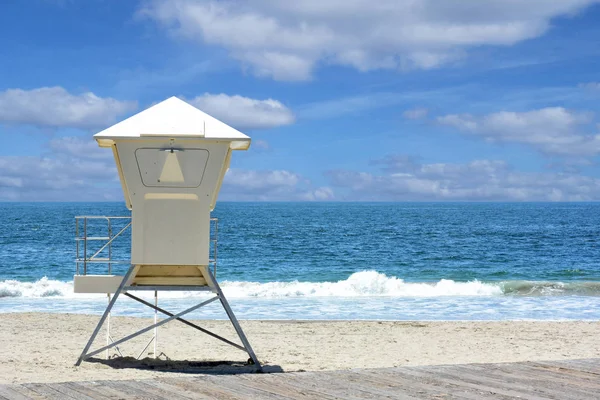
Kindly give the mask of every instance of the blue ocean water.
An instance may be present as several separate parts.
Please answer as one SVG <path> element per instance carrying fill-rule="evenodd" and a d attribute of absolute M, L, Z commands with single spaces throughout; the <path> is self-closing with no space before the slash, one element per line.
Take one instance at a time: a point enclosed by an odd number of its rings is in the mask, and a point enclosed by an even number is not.
<path fill-rule="evenodd" d="M 219 220 L 218 278 L 240 318 L 262 319 L 355 319 L 410 320 L 600 319 L 600 203 L 236 203 L 221 202 L 213 213 Z M 0 203 L 0 312 L 33 311 L 100 313 L 107 303 L 103 295 L 73 295 L 71 282 L 75 269 L 75 215 L 130 215 L 122 203 Z M 194 303 L 201 294 L 187 293 L 169 293 L 161 296 L 161 304 L 178 309 Z M 114 312 L 128 315 L 143 312 L 134 302 L 123 300 Z M 115 244 L 113 256 L 126 258 L 129 250 L 128 236 Z M 203 311 L 194 317 L 224 318 L 217 306 Z M 89 226 L 90 231 L 102 235 L 106 225 Z"/>

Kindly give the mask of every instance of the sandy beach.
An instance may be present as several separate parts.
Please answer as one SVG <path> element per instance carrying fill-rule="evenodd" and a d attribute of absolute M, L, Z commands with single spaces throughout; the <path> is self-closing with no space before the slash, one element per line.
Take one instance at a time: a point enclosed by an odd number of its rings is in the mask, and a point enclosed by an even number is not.
<path fill-rule="evenodd" d="M 349 321 L 309 322 L 291 321 L 240 321 L 259 358 L 270 371 L 326 370 L 409 365 L 426 365 L 489 362 L 505 362 L 600 357 L 600 322 L 470 322 L 371 322 Z M 172 361 L 165 366 L 151 362 L 136 362 L 125 368 L 122 361 L 104 361 L 104 352 L 93 362 L 84 362 L 80 368 L 73 365 L 99 317 L 86 315 L 28 313 L 0 314 L 0 383 L 81 381 L 85 380 L 147 378 L 158 376 L 172 376 L 193 372 L 234 372 L 246 368 L 240 365 L 248 358 L 246 354 L 179 323 L 169 323 L 159 329 L 158 350 Z M 117 338 L 145 325 L 152 320 L 127 317 L 112 317 L 112 336 Z M 198 325 L 235 340 L 235 334 L 228 321 L 198 321 Z M 125 355 L 138 355 L 150 337 L 148 333 L 120 347 Z M 203 366 L 198 361 L 226 361 L 238 364 Z M 105 341 L 105 330 L 93 346 L 100 347 Z"/>

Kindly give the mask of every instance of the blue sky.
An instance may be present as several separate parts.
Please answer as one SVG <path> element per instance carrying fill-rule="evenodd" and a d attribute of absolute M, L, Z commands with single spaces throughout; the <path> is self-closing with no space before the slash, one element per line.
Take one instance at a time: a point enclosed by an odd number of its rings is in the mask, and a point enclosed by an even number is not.
<path fill-rule="evenodd" d="M 110 152 L 98 148 L 91 137 L 96 132 L 174 94 L 253 137 L 251 151 L 236 153 L 220 198 L 226 200 L 391 201 L 600 201 L 600 3 L 592 0 L 450 0 L 442 2 L 431 0 L 306 0 L 286 3 L 263 0 L 164 0 L 130 1 L 104 0 L 6 0 L 0 6 L 0 138 L 0 200 L 17 201 L 39 200 L 56 201 L 118 200 L 122 198 Z"/>

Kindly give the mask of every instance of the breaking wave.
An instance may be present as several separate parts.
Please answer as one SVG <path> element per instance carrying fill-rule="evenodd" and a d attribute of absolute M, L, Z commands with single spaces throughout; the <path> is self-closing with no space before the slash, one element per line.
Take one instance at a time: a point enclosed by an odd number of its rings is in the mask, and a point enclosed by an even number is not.
<path fill-rule="evenodd" d="M 465 282 L 443 279 L 436 282 L 409 282 L 371 270 L 354 273 L 346 279 L 335 282 L 302 282 L 298 281 L 286 282 L 268 282 L 222 281 L 221 285 L 226 295 L 232 297 L 274 298 L 297 297 L 367 297 L 371 296 L 394 297 L 431 297 L 454 296 L 500 296 L 504 295 L 523 296 L 589 295 L 600 296 L 600 282 L 551 282 L 517 281 L 482 282 L 476 280 Z M 65 298 L 98 297 L 104 295 L 74 295 L 72 282 L 52 280 L 45 277 L 35 282 L 23 282 L 15 280 L 0 281 L 0 298 L 14 298 L 21 297 L 30 298 L 61 297 Z M 171 292 L 160 295 L 164 297 L 184 297 L 195 295 L 190 292 Z"/>

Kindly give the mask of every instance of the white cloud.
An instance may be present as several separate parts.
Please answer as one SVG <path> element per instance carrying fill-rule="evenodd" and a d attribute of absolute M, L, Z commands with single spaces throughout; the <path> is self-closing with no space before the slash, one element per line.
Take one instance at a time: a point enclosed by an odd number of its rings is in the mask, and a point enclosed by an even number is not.
<path fill-rule="evenodd" d="M 47 144 L 48 153 L 40 156 L 0 156 L 0 200 L 19 201 L 88 201 L 121 200 L 122 196 L 117 173 L 112 156 L 112 152 L 106 149 L 100 149 L 92 138 L 63 137 L 54 139 Z"/>
<path fill-rule="evenodd" d="M 464 164 L 438 163 L 432 164 L 420 164 L 407 156 L 389 156 L 375 163 L 382 165 L 383 173 L 377 174 L 345 170 L 335 170 L 326 172 L 330 183 L 340 193 L 345 190 L 347 200 L 396 201 L 436 201 L 441 200 L 458 201 L 600 201 L 600 179 L 584 176 L 574 173 L 524 172 L 516 171 L 503 161 L 479 160 Z"/>
<path fill-rule="evenodd" d="M 296 173 L 285 170 L 252 170 L 230 169 L 226 174 L 220 198 L 225 200 L 244 201 L 317 201 L 331 200 L 335 197 L 332 189 L 328 187 L 313 188 L 309 180 Z"/>
<path fill-rule="evenodd" d="M 589 134 L 584 132 L 583 127 L 592 122 L 593 117 L 591 113 L 571 111 L 561 107 L 550 107 L 526 112 L 512 112 L 504 111 L 481 116 L 451 114 L 437 118 L 438 123 L 456 128 L 464 133 L 482 137 L 489 141 L 521 143 L 530 145 L 548 154 L 593 156 L 600 153 L 600 134 L 596 133 Z M 598 130 L 593 126 L 594 131 Z"/>
<path fill-rule="evenodd" d="M 317 63 L 351 66 L 361 71 L 380 69 L 435 68 L 461 58 L 469 48 L 484 45 L 506 46 L 543 35 L 550 27 L 551 20 L 556 17 L 571 15 L 598 0 L 487 0 L 449 0 L 445 1 L 425 0 L 400 1 L 396 0 L 314 0 L 292 1 L 254 0 L 241 2 L 233 0 L 147 0 L 139 13 L 155 20 L 176 35 L 212 45 L 222 46 L 259 76 L 269 76 L 279 80 L 305 80 L 310 78 Z"/>
<path fill-rule="evenodd" d="M 583 83 L 579 84 L 579 87 L 582 88 L 595 91 L 600 90 L 600 82 L 586 82 L 588 83 Z"/>
<path fill-rule="evenodd" d="M 52 127 L 97 128 L 107 126 L 115 122 L 118 116 L 131 112 L 137 108 L 137 102 L 121 101 L 111 98 L 101 98 L 90 92 L 75 95 L 70 93 L 62 87 L 44 87 L 32 90 L 10 89 L 0 92 L 0 122 L 19 124 L 27 124 L 39 126 Z"/>
<path fill-rule="evenodd" d="M 291 110 L 280 102 L 272 99 L 260 100 L 253 99 L 237 95 L 230 96 L 225 94 L 211 94 L 207 93 L 188 101 L 193 105 L 218 119 L 239 129 L 250 129 L 271 128 L 291 124 L 295 122 L 295 117 Z"/>
<path fill-rule="evenodd" d="M 425 108 L 414 108 L 404 111 L 403 114 L 404 118 L 410 119 L 413 120 L 422 119 L 428 116 L 429 110 Z"/>

